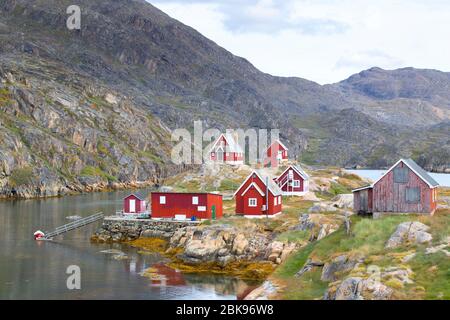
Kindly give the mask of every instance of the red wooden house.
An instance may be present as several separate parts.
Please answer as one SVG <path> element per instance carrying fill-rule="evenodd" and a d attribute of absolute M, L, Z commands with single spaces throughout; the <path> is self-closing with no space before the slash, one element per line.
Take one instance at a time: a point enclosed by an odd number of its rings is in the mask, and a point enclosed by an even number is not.
<path fill-rule="evenodd" d="M 134 194 L 132 194 L 124 198 L 123 203 L 123 214 L 136 214 L 145 213 L 147 209 L 145 200 Z"/>
<path fill-rule="evenodd" d="M 405 213 L 434 214 L 437 207 L 437 188 L 439 185 L 431 176 L 411 159 L 401 159 L 376 181 L 371 185 L 353 190 L 354 198 L 354 211 L 358 213 Z"/>
<path fill-rule="evenodd" d="M 215 142 L 209 153 L 209 157 L 210 161 L 221 163 L 225 163 L 230 164 L 239 165 L 244 163 L 244 154 L 243 150 L 235 138 L 230 134 L 221 134 L 219 138 Z"/>
<path fill-rule="evenodd" d="M 266 166 L 270 164 L 273 166 L 286 161 L 288 160 L 288 148 L 279 140 L 275 140 L 267 149 L 266 154 L 266 158 L 264 162 L 265 167 Z"/>
<path fill-rule="evenodd" d="M 236 203 L 235 213 L 239 215 L 243 215 L 247 217 L 272 217 L 282 212 L 282 192 L 272 179 L 261 176 L 258 172 L 254 171 L 249 175 L 237 190 L 234 195 Z"/>
<path fill-rule="evenodd" d="M 190 219 L 194 217 L 199 220 L 208 219 L 216 220 L 222 218 L 223 212 L 222 195 L 209 193 L 183 193 L 161 192 L 151 192 L 151 215 L 152 219 L 157 218 L 171 218 L 181 220 Z"/>
<path fill-rule="evenodd" d="M 302 196 L 308 191 L 309 187 L 309 177 L 306 173 L 300 166 L 296 165 L 291 165 L 285 170 L 274 180 L 276 184 L 281 188 L 282 194 L 287 196 L 290 195 Z"/>

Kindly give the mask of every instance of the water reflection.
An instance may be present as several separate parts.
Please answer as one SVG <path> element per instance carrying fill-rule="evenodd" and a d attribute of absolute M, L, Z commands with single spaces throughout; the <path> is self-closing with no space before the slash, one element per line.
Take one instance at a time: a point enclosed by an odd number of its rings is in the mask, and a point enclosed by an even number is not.
<path fill-rule="evenodd" d="M 255 284 L 227 277 L 199 275 L 185 275 L 166 266 L 164 258 L 157 254 L 139 254 L 137 249 L 122 244 L 90 244 L 89 238 L 99 223 L 63 235 L 50 242 L 44 241 L 34 241 L 33 234 L 38 229 L 49 231 L 60 225 L 70 222 L 65 217 L 76 215 L 83 217 L 99 211 L 110 214 L 121 208 L 122 200 L 129 192 L 121 192 L 101 193 L 43 200 L 7 201 L 0 201 L 0 240 L 2 244 L 0 251 L 0 299 L 220 299 L 236 299 L 246 290 Z M 78 265 L 81 269 L 81 290 L 68 290 L 66 284 L 67 277 L 66 270 L 69 265 Z M 142 276 L 143 272 L 151 267 L 154 272 L 155 279 Z M 115 250 L 116 254 L 105 253 L 105 250 Z"/>

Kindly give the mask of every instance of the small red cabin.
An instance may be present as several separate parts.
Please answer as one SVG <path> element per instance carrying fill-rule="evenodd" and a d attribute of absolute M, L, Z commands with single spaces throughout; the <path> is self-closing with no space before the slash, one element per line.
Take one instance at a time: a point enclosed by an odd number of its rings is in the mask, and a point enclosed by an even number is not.
<path fill-rule="evenodd" d="M 439 184 L 424 170 L 411 159 L 401 159 L 385 173 L 375 182 L 371 185 L 353 190 L 354 198 L 354 211 L 358 213 L 405 213 L 434 214 L 437 207 L 437 188 Z"/>
<path fill-rule="evenodd" d="M 237 190 L 234 195 L 236 203 L 235 213 L 239 215 L 243 215 L 249 217 L 263 217 L 267 216 L 272 217 L 282 212 L 282 192 L 272 179 L 261 176 L 258 172 L 255 171 L 251 173 Z"/>
<path fill-rule="evenodd" d="M 270 163 L 272 166 L 288 160 L 288 148 L 279 140 L 275 140 L 268 148 L 266 152 L 267 157 L 264 163 L 266 166 Z"/>
<path fill-rule="evenodd" d="M 194 217 L 199 220 L 206 219 L 211 219 L 213 220 L 222 218 L 223 210 L 222 195 L 210 193 L 183 193 L 161 192 L 151 192 L 151 214 L 152 218 L 173 218 L 179 220 L 191 219 Z"/>
<path fill-rule="evenodd" d="M 284 196 L 285 195 L 293 195 L 302 196 L 308 191 L 309 187 L 309 177 L 306 173 L 300 166 L 296 165 L 291 165 L 277 177 L 274 181 L 280 188 Z"/>
<path fill-rule="evenodd" d="M 134 194 L 132 194 L 124 198 L 123 203 L 123 213 L 126 214 L 138 214 L 146 212 L 146 201 L 143 199 Z"/>
<path fill-rule="evenodd" d="M 215 142 L 209 153 L 209 157 L 210 161 L 221 163 L 225 163 L 230 164 L 239 165 L 244 163 L 244 153 L 241 147 L 236 140 L 231 134 L 221 134 L 219 138 Z"/>

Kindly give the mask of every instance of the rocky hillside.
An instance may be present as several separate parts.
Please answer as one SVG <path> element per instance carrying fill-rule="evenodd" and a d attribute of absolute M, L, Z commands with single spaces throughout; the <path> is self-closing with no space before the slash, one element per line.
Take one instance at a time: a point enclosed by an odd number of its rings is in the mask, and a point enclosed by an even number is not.
<path fill-rule="evenodd" d="M 170 164 L 168 157 L 170 148 L 169 129 L 181 127 L 191 128 L 196 119 L 204 120 L 205 126 L 223 129 L 239 127 L 282 128 L 282 138 L 289 144 L 291 152 L 311 164 L 379 166 L 394 161 L 400 156 L 414 158 L 429 169 L 444 170 L 449 168 L 449 98 L 446 90 L 450 82 L 448 74 L 436 71 L 410 69 L 394 71 L 371 69 L 338 84 L 323 86 L 304 79 L 275 77 L 261 72 L 244 59 L 233 55 L 189 27 L 171 18 L 144 0 L 78 0 L 82 13 L 81 31 L 66 29 L 66 8 L 73 3 L 67 0 L 2 0 L 0 4 L 0 122 L 0 133 L 4 139 L 0 156 L 0 194 L 9 195 L 15 192 L 23 196 L 35 196 L 61 194 L 71 189 L 88 189 L 100 184 L 125 184 L 137 181 L 157 181 Z"/>

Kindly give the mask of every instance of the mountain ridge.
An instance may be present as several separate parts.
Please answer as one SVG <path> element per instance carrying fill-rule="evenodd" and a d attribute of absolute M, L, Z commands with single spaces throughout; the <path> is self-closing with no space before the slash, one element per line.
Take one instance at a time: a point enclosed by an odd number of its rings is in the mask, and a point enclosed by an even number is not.
<path fill-rule="evenodd" d="M 402 157 L 412 157 L 429 170 L 444 171 L 450 168 L 449 135 L 445 124 L 450 118 L 450 94 L 445 93 L 450 80 L 446 73 L 413 69 L 389 71 L 374 67 L 335 84 L 323 85 L 297 77 L 278 77 L 261 72 L 246 59 L 234 55 L 193 29 L 170 17 L 155 7 L 142 0 L 94 1 L 80 0 L 78 4 L 82 9 L 81 31 L 69 31 L 65 25 L 68 0 L 5 0 L 0 5 L 0 91 L 0 100 L 9 102 L 0 107 L 1 134 L 11 140 L 21 140 L 25 148 L 13 143 L 3 148 L 0 163 L 0 194 L 11 194 L 11 174 L 24 166 L 30 166 L 41 185 L 43 172 L 51 171 L 56 192 L 84 184 L 78 177 L 85 167 L 102 167 L 102 172 L 84 172 L 89 178 L 85 184 L 111 183 L 111 179 L 123 183 L 139 180 L 160 180 L 160 172 L 171 166 L 169 158 L 171 144 L 168 134 L 172 128 L 192 128 L 194 120 L 204 120 L 204 127 L 229 128 L 281 128 L 281 139 L 288 143 L 293 156 L 310 164 L 346 166 L 382 166 Z M 33 145 L 23 133 L 31 124 L 40 132 L 46 132 L 49 120 L 58 132 L 52 137 L 65 148 L 54 151 L 61 161 L 52 165 L 46 150 L 26 152 L 26 145 Z M 154 143 L 138 132 L 131 134 L 136 141 L 124 143 L 121 139 L 136 122 L 150 125 L 144 130 L 149 137 L 164 131 L 160 140 Z M 57 127 L 70 124 L 79 129 L 89 148 L 77 144 L 72 132 Z M 62 153 L 76 144 L 77 166 L 70 166 Z M 105 114 L 120 122 L 118 133 L 106 124 Z M 129 155 L 131 168 L 122 171 L 120 160 L 122 154 Z M 40 114 L 59 114 L 58 121 L 36 116 L 41 108 Z M 99 137 L 104 140 L 114 140 L 120 147 L 104 143 L 98 148 Z M 92 104 L 99 109 L 92 113 Z M 92 123 L 85 124 L 85 115 Z"/>

